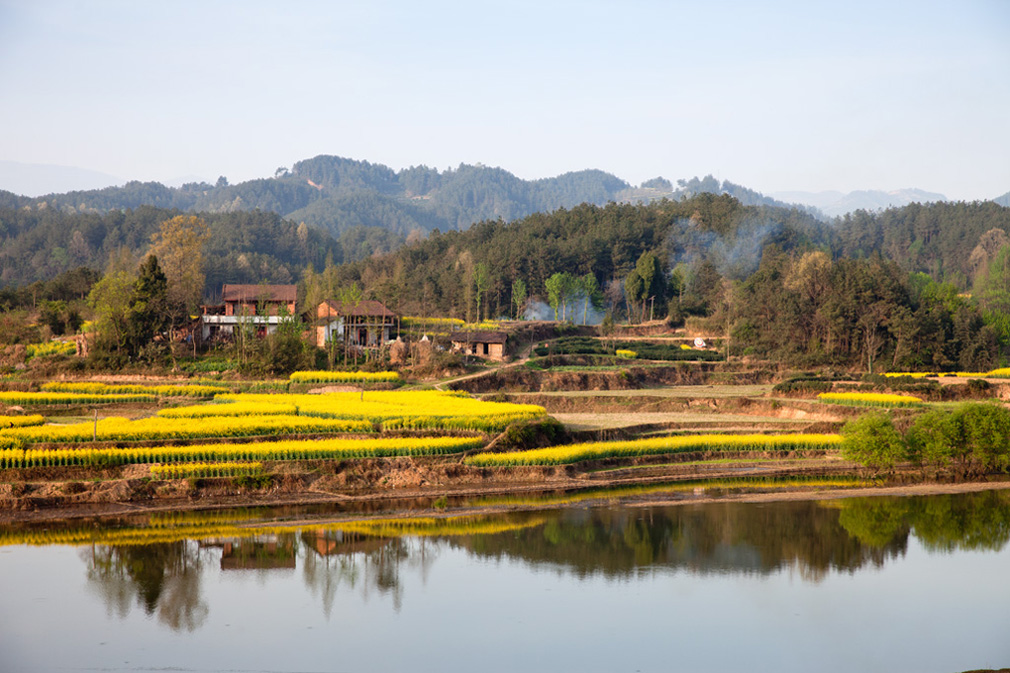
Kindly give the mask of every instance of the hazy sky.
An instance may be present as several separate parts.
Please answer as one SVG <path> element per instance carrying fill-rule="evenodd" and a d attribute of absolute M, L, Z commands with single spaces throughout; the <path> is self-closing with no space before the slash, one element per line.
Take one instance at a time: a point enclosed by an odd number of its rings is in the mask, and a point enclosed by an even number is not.
<path fill-rule="evenodd" d="M 443 169 L 464 162 L 500 166 L 526 179 L 588 168 L 604 169 L 635 184 L 660 174 L 672 180 L 709 173 L 761 191 L 922 188 L 957 199 L 993 198 L 1010 190 L 1010 3 L 1005 0 L 795 2 L 521 1 L 251 2 L 0 0 L 0 160 L 82 167 L 129 179 L 169 181 L 186 176 L 237 181 L 273 175 L 276 169 L 322 153 L 402 167 L 421 164 Z"/>

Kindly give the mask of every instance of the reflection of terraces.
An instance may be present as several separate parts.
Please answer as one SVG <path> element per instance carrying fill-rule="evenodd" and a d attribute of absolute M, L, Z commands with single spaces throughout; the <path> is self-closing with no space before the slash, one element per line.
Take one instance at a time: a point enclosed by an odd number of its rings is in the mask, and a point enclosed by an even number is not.
<path fill-rule="evenodd" d="M 220 544 L 222 551 L 220 566 L 222 570 L 281 569 L 295 569 L 296 563 L 295 538 L 291 535 L 270 535 L 248 538 L 239 538 L 222 541 Z"/>

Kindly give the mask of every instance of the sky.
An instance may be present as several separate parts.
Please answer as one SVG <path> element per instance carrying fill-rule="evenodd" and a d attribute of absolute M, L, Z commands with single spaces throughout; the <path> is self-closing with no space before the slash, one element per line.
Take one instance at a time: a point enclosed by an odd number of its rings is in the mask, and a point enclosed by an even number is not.
<path fill-rule="evenodd" d="M 1010 190 L 1010 2 L 1005 0 L 796 2 L 543 0 L 498 2 L 367 0 L 359 2 L 0 0 L 0 161 L 79 167 L 125 179 L 172 181 L 226 177 L 233 183 L 271 175 L 303 159 L 327 153 L 402 168 L 422 164 L 442 170 L 464 163 L 498 166 L 528 180 L 594 167 L 636 184 L 660 175 L 672 180 L 710 174 L 762 192 L 918 188 L 965 200 L 994 198 Z"/>

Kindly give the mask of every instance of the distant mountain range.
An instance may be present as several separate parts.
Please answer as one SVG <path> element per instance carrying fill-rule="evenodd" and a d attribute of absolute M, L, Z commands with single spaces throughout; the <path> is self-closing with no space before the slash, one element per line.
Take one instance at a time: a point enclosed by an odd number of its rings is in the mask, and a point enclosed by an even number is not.
<path fill-rule="evenodd" d="M 442 172 L 422 165 L 397 171 L 383 165 L 322 154 L 279 170 L 274 176 L 230 185 L 223 177 L 214 184 L 193 181 L 173 188 L 156 182 L 131 181 L 124 184 L 36 196 L 18 196 L 19 192 L 38 194 L 39 180 L 48 175 L 49 184 L 106 185 L 120 182 L 112 176 L 71 168 L 0 162 L 0 199 L 0 207 L 56 208 L 63 212 L 100 214 L 147 205 L 183 211 L 222 213 L 258 210 L 277 213 L 285 219 L 320 226 L 335 237 L 373 227 L 396 239 L 422 236 L 434 230 L 464 230 L 476 221 L 501 219 L 508 222 L 534 213 L 572 207 L 584 203 L 603 205 L 609 202 L 645 203 L 664 198 L 677 200 L 701 193 L 731 194 L 745 205 L 796 207 L 824 220 L 859 209 L 873 211 L 912 203 L 946 201 L 945 195 L 917 190 L 835 192 L 779 192 L 770 196 L 710 176 L 677 181 L 676 186 L 661 176 L 636 186 L 601 170 L 585 170 L 537 180 L 522 180 L 504 169 L 465 164 Z M 994 200 L 1010 206 L 1010 193 Z"/>
<path fill-rule="evenodd" d="M 423 165 L 395 171 L 385 166 L 333 156 L 320 156 L 296 163 L 290 170 L 280 170 L 272 177 L 232 185 L 222 178 L 215 183 L 191 182 L 174 189 L 156 182 L 132 181 L 120 186 L 28 197 L 0 191 L 0 207 L 56 208 L 63 212 L 104 214 L 111 211 L 148 206 L 209 213 L 224 213 L 256 210 L 274 212 L 289 220 L 320 226 L 336 237 L 360 227 L 377 227 L 406 238 L 413 233 L 422 235 L 434 229 L 447 230 L 465 229 L 476 221 L 500 219 L 510 221 L 537 212 L 551 211 L 584 203 L 599 204 L 625 200 L 621 194 L 631 187 L 627 182 L 600 170 L 586 170 L 533 181 L 522 180 L 502 169 L 466 164 L 441 172 Z"/>
<path fill-rule="evenodd" d="M 810 192 L 794 191 L 773 193 L 775 198 L 790 202 L 805 204 L 816 208 L 829 217 L 834 217 L 858 210 L 874 211 L 894 207 L 900 207 L 913 203 L 939 202 L 948 200 L 943 194 L 927 192 L 922 190 L 912 188 L 891 191 L 869 190 L 860 190 L 847 193 L 836 191 Z"/>
<path fill-rule="evenodd" d="M 123 184 L 125 180 L 100 172 L 74 167 L 45 164 L 24 163 L 9 161 L 0 161 L 0 189 L 20 195 L 34 197 L 52 193 L 62 193 L 72 191 L 101 189 L 110 186 Z"/>

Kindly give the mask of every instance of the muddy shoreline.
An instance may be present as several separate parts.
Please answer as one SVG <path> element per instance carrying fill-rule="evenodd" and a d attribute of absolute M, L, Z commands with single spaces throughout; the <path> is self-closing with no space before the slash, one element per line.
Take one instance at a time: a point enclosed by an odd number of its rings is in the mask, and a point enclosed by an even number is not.
<path fill-rule="evenodd" d="M 178 480 L 155 482 L 135 474 L 88 484 L 79 480 L 26 482 L 20 495 L 16 483 L 0 486 L 0 524 L 37 523 L 170 512 L 262 507 L 338 506 L 355 511 L 336 515 L 336 519 L 361 517 L 380 510 L 384 516 L 456 516 L 543 508 L 532 504 L 439 507 L 435 501 L 538 494 L 563 494 L 591 490 L 723 479 L 764 478 L 870 477 L 863 469 L 835 458 L 798 456 L 766 463 L 759 459 L 732 465 L 681 465 L 644 460 L 635 465 L 599 463 L 576 467 L 470 468 L 453 461 L 426 461 L 402 458 L 357 462 L 343 474 L 337 466 L 332 473 L 277 474 L 272 487 L 265 489 L 236 488 L 230 479 Z M 764 502 L 882 496 L 911 496 L 972 492 L 1010 488 L 1010 480 L 950 482 L 924 480 L 917 471 L 908 470 L 894 475 L 878 487 L 793 487 L 763 492 L 758 484 L 752 489 L 726 492 L 701 485 L 692 493 L 675 496 L 665 493 L 618 498 L 602 493 L 598 500 L 588 497 L 575 505 L 548 501 L 543 507 L 555 508 L 618 501 L 634 507 L 666 506 L 720 502 Z M 388 487 L 348 488 L 348 482 L 365 481 L 384 473 Z"/>

